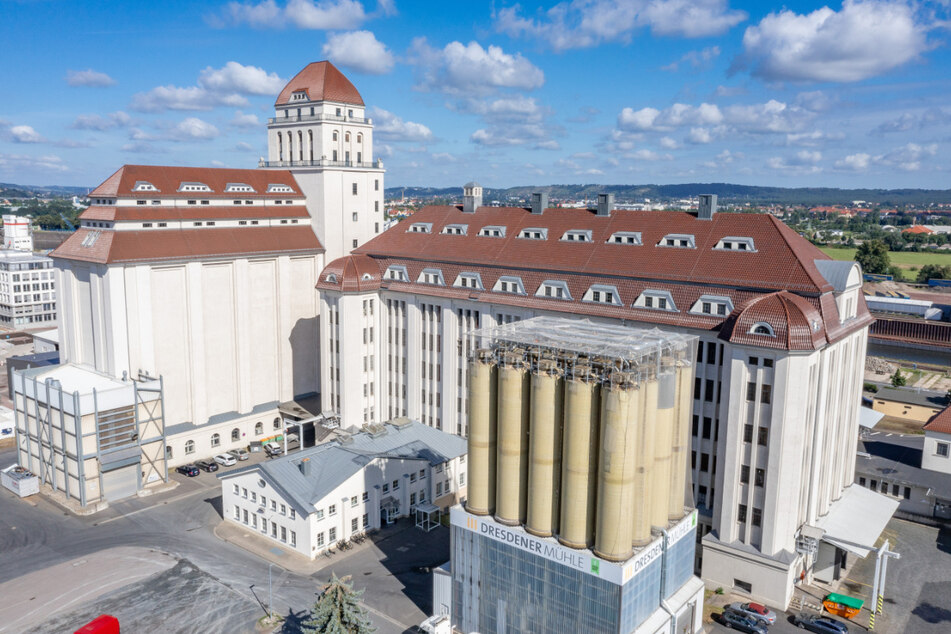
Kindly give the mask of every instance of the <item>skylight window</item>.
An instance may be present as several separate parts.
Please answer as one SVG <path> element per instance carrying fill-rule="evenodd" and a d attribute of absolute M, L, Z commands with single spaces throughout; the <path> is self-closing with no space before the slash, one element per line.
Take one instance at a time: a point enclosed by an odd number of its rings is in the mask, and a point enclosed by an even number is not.
<path fill-rule="evenodd" d="M 583 301 L 604 304 L 619 306 L 621 305 L 619 292 L 615 286 L 594 284 L 588 289 L 583 298 Z"/>
<path fill-rule="evenodd" d="M 753 252 L 756 251 L 753 239 L 749 237 L 741 237 L 729 236 L 721 239 L 714 248 L 720 250 L 745 251 Z"/>
<path fill-rule="evenodd" d="M 504 238 L 506 234 L 506 226 L 484 226 L 480 231 L 478 235 L 484 237 L 493 237 Z"/>
<path fill-rule="evenodd" d="M 724 317 L 728 315 L 732 312 L 733 308 L 732 300 L 728 297 L 723 296 L 703 295 L 694 303 L 690 310 L 691 314 L 707 315 L 711 316 Z"/>
<path fill-rule="evenodd" d="M 519 294 L 524 295 L 525 293 L 524 286 L 520 277 L 513 276 L 501 276 L 497 281 L 493 289 L 493 291 L 497 292 Z"/>
<path fill-rule="evenodd" d="M 467 235 L 468 225 L 464 224 L 450 224 L 445 226 L 441 232 L 442 234 L 451 235 Z"/>
<path fill-rule="evenodd" d="M 592 234 L 591 230 L 567 230 L 561 239 L 562 241 L 577 242 L 592 242 Z"/>
<path fill-rule="evenodd" d="M 678 310 L 669 291 L 659 290 L 644 290 L 634 303 L 634 308 L 642 308 L 675 312 Z"/>
<path fill-rule="evenodd" d="M 559 280 L 545 280 L 539 287 L 534 296 L 544 298 L 549 298 L 565 300 L 572 300 L 572 298 L 566 282 Z"/>
<path fill-rule="evenodd" d="M 519 232 L 518 238 L 522 239 L 541 240 L 547 240 L 547 228 L 524 228 Z"/>
<path fill-rule="evenodd" d="M 660 240 L 657 246 L 685 248 L 695 248 L 695 240 L 693 235 L 687 234 L 669 234 Z"/>
<path fill-rule="evenodd" d="M 635 245 L 639 246 L 642 244 L 641 233 L 639 232 L 634 232 L 620 231 L 614 233 L 608 238 L 607 243 L 631 245 Z"/>
<path fill-rule="evenodd" d="M 409 279 L 406 267 L 401 265 L 390 265 L 387 269 L 383 276 L 385 280 L 404 282 L 408 282 Z"/>
<path fill-rule="evenodd" d="M 432 223 L 425 223 L 420 222 L 416 223 L 412 223 L 409 227 L 407 231 L 415 233 L 431 233 Z"/>
<path fill-rule="evenodd" d="M 459 274 L 454 282 L 453 286 L 460 288 L 469 288 L 479 290 L 484 290 L 480 274 L 476 272 L 464 272 Z"/>
<path fill-rule="evenodd" d="M 427 268 L 422 270 L 417 280 L 417 283 L 445 286 L 442 270 L 438 269 L 432 268 Z"/>

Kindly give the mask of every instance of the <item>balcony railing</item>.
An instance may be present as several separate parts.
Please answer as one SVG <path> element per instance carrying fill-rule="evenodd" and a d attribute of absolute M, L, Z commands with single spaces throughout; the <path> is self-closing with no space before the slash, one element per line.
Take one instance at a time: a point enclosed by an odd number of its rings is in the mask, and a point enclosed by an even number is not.
<path fill-rule="evenodd" d="M 372 119 L 359 117 L 351 117 L 339 115 L 321 114 L 316 114 L 312 115 L 293 115 L 269 118 L 267 124 L 284 123 L 290 123 L 314 121 L 328 121 L 345 122 L 363 124 L 372 124 Z"/>
<path fill-rule="evenodd" d="M 335 167 L 362 168 L 383 169 L 383 163 L 380 158 L 372 162 L 336 161 L 323 158 L 314 160 L 289 160 L 267 161 L 261 159 L 259 162 L 259 167 L 264 168 L 316 167 Z"/>

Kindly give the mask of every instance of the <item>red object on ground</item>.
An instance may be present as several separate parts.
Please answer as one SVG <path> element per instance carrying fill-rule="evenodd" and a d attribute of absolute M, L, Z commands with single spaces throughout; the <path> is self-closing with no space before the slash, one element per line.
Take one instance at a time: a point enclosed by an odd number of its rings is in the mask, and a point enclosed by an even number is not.
<path fill-rule="evenodd" d="M 120 634 L 120 624 L 116 617 L 109 615 L 100 615 L 82 627 L 76 630 L 74 634 Z"/>

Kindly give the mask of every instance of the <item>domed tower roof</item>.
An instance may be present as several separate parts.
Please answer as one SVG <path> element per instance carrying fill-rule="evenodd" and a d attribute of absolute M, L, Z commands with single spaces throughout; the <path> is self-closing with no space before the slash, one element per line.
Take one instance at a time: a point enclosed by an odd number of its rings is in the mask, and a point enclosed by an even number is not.
<path fill-rule="evenodd" d="M 355 255 L 351 254 L 337 259 L 328 264 L 321 273 L 316 288 L 324 290 L 335 290 L 343 292 L 363 292 L 375 290 L 380 288 L 381 276 L 380 268 L 376 261 L 368 256 L 359 254 Z"/>
<path fill-rule="evenodd" d="M 361 96 L 352 83 L 329 61 L 322 61 L 309 64 L 290 80 L 281 92 L 274 106 L 287 105 L 290 101 L 293 93 L 302 91 L 306 93 L 308 101 L 331 101 L 361 106 L 365 105 Z"/>
<path fill-rule="evenodd" d="M 825 342 L 826 334 L 823 320 L 818 310 L 804 298 L 787 291 L 781 291 L 756 297 L 737 307 L 724 323 L 720 332 L 720 337 L 734 343 L 788 350 L 816 350 Z"/>

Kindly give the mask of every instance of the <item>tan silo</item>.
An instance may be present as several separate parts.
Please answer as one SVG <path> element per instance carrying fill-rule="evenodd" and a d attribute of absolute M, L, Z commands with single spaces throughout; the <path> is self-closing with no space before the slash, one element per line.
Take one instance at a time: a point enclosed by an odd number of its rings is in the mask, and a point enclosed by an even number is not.
<path fill-rule="evenodd" d="M 594 549 L 595 554 L 604 559 L 612 561 L 622 561 L 627 559 L 632 551 L 635 507 L 634 481 L 636 466 L 636 431 L 630 412 L 639 410 L 639 390 L 623 376 L 616 382 L 602 388 L 597 498 L 598 502 Z"/>
<path fill-rule="evenodd" d="M 636 430 L 635 469 L 634 488 L 635 506 L 632 541 L 635 546 L 643 546 L 651 541 L 651 501 L 653 486 L 655 430 L 656 426 L 655 414 L 657 401 L 658 384 L 656 379 L 641 381 L 638 407 L 629 409 L 629 424 Z"/>
<path fill-rule="evenodd" d="M 684 364 L 677 368 L 677 391 L 674 418 L 674 437 L 671 467 L 670 493 L 668 507 L 668 520 L 678 520 L 684 516 L 687 471 L 688 467 L 687 456 L 690 450 L 690 423 L 692 419 L 693 403 L 692 393 L 693 369 L 690 365 Z"/>
<path fill-rule="evenodd" d="M 563 404 L 563 389 L 560 369 L 554 359 L 539 359 L 537 371 L 532 374 L 531 400 L 528 493 L 528 504 L 525 530 L 538 536 L 548 537 L 557 532 L 559 515 L 561 467 Z"/>
<path fill-rule="evenodd" d="M 576 365 L 571 377 L 565 379 L 563 451 L 560 513 L 558 538 L 561 543 L 572 548 L 587 548 L 593 542 L 594 512 L 596 502 L 597 460 L 599 437 L 599 389 L 595 381 L 597 377 L 588 366 Z"/>
<path fill-rule="evenodd" d="M 496 499 L 495 519 L 501 523 L 512 526 L 524 523 L 526 511 L 528 463 L 528 431 L 530 399 L 530 377 L 519 352 L 505 352 L 502 357 L 498 372 L 498 421 Z"/>
<path fill-rule="evenodd" d="M 469 363 L 468 392 L 468 474 L 466 507 L 469 512 L 479 515 L 489 515 L 495 511 L 496 449 L 497 421 L 496 380 L 497 369 L 490 351 L 480 351 Z"/>
<path fill-rule="evenodd" d="M 654 414 L 655 420 L 654 445 L 654 464 L 650 500 L 651 521 L 653 526 L 666 527 L 668 522 L 671 479 L 671 470 L 672 448 L 674 436 L 674 418 L 677 390 L 677 374 L 672 371 L 666 371 L 658 377 L 658 390 L 656 410 Z"/>

